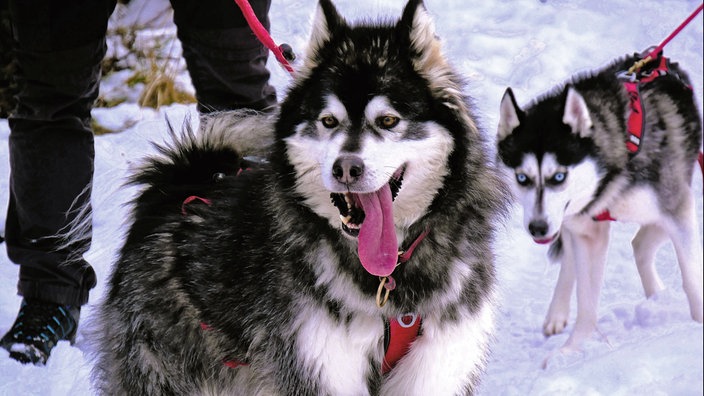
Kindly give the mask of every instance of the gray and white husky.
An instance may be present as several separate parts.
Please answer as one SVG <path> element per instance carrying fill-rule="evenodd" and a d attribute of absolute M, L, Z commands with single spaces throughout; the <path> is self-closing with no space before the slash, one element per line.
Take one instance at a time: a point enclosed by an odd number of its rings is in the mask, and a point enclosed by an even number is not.
<path fill-rule="evenodd" d="M 342 18 L 329 0 L 319 1 L 307 55 L 279 109 L 273 114 L 220 114 L 197 133 L 187 129 L 133 177 L 145 190 L 135 199 L 131 227 L 111 276 L 99 319 L 96 385 L 105 394 L 134 395 L 199 394 L 266 395 L 470 395 L 476 388 L 485 364 L 494 328 L 495 300 L 494 233 L 504 216 L 509 194 L 488 157 L 487 142 L 477 128 L 462 92 L 463 85 L 443 55 L 430 17 L 421 0 L 409 0 L 399 21 L 353 25 Z M 255 137 L 271 142 L 266 163 L 239 166 L 243 158 L 259 148 Z M 395 329 L 419 325 L 408 343 L 392 347 Z M 401 352 L 394 365 L 384 357 L 390 348 Z"/>
<path fill-rule="evenodd" d="M 638 95 L 630 94 L 623 81 L 624 76 L 632 80 L 637 74 L 626 72 L 640 57 L 630 55 L 595 73 L 573 77 L 568 83 L 535 100 L 524 109 L 519 107 L 510 87 L 501 101 L 497 141 L 499 159 L 514 187 L 514 194 L 523 206 L 525 228 L 537 243 L 552 243 L 549 255 L 562 263 L 557 284 L 543 327 L 546 337 L 561 332 L 567 325 L 571 292 L 576 278 L 577 292 L 577 313 L 575 327 L 563 348 L 575 348 L 596 330 L 598 298 L 606 259 L 610 222 L 596 220 L 606 218 L 638 223 L 640 227 L 632 242 L 636 263 L 646 295 L 650 297 L 664 288 L 653 262 L 657 250 L 668 238 L 674 245 L 692 318 L 702 323 L 702 250 L 694 198 L 691 183 L 695 166 L 702 143 L 701 117 L 686 75 L 677 65 L 660 58 L 641 72 L 653 81 L 640 83 Z M 627 131 L 632 110 L 643 114 L 640 130 Z"/>

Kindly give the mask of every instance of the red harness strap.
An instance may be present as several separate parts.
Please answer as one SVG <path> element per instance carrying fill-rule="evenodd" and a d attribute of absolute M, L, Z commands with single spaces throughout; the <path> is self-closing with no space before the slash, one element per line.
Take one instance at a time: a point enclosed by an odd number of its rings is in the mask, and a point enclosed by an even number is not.
<path fill-rule="evenodd" d="M 188 214 L 187 209 L 187 205 L 188 205 L 195 201 L 199 201 L 207 205 L 211 205 L 212 202 L 209 199 L 200 197 L 194 195 L 186 198 L 182 204 L 181 208 L 181 212 L 184 217 Z"/>
<path fill-rule="evenodd" d="M 611 216 L 609 211 L 607 210 L 606 210 L 594 217 L 593 218 L 594 221 L 616 221 L 616 219 Z"/>
<path fill-rule="evenodd" d="M 231 359 L 223 359 L 223 364 L 228 367 L 231 368 L 235 368 L 248 365 L 248 363 L 244 361 L 235 360 Z M 214 331 L 215 329 L 211 326 L 204 322 L 200 322 L 200 326 L 201 330 L 206 331 Z"/>
<path fill-rule="evenodd" d="M 639 91 L 639 83 L 628 81 L 623 83 L 628 93 L 630 108 L 630 113 L 628 118 L 627 127 L 628 137 L 627 135 L 626 147 L 630 153 L 635 154 L 639 151 L 641 139 L 643 135 L 644 113 Z"/>
<path fill-rule="evenodd" d="M 628 95 L 630 112 L 627 123 L 627 130 L 628 134 L 626 146 L 631 155 L 637 154 L 640 148 L 640 144 L 645 130 L 645 110 L 641 101 L 640 88 L 641 84 L 646 84 L 652 81 L 656 78 L 670 73 L 668 59 L 661 55 L 658 60 L 658 65 L 648 72 L 638 71 L 634 73 L 629 73 L 623 83 Z"/>
<path fill-rule="evenodd" d="M 387 374 L 409 350 L 411 345 L 420 334 L 422 321 L 420 316 L 413 314 L 405 314 L 389 320 L 385 322 L 385 355 L 382 364 L 382 374 Z"/>

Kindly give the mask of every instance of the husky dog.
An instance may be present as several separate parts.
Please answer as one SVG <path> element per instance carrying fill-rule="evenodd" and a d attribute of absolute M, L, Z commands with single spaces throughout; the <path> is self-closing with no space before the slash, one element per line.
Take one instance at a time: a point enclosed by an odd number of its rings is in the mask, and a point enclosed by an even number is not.
<path fill-rule="evenodd" d="M 570 298 L 576 278 L 577 290 L 577 313 L 575 326 L 565 345 L 566 349 L 575 348 L 596 330 L 598 297 L 602 280 L 609 236 L 609 221 L 596 221 L 607 213 L 611 219 L 638 223 L 640 227 L 632 242 L 636 263 L 646 295 L 650 297 L 664 288 L 653 263 L 656 251 L 668 238 L 673 242 L 683 279 L 683 287 L 688 299 L 692 318 L 702 323 L 702 249 L 691 182 L 702 140 L 701 119 L 686 75 L 675 63 L 669 64 L 669 70 L 642 70 L 653 78 L 655 72 L 663 75 L 640 85 L 640 95 L 632 95 L 617 75 L 639 60 L 635 55 L 614 62 L 599 72 L 573 77 L 570 82 L 535 100 L 524 110 L 518 106 L 512 90 L 508 88 L 501 101 L 498 131 L 498 156 L 514 186 L 515 195 L 523 207 L 525 227 L 536 243 L 552 243 L 549 255 L 562 263 L 557 284 L 543 327 L 546 337 L 561 332 L 567 325 Z M 643 104 L 632 111 L 644 110 L 641 140 L 628 136 L 627 127 L 634 99 Z M 626 141 L 640 143 L 630 151 Z M 668 65 L 663 57 L 653 64 Z"/>
<path fill-rule="evenodd" d="M 187 129 L 133 177 L 145 190 L 134 200 L 133 222 L 111 276 L 99 318 L 96 384 L 103 393 L 126 395 L 203 394 L 268 395 L 449 395 L 474 393 L 485 364 L 494 328 L 495 280 L 493 245 L 495 229 L 504 218 L 509 194 L 489 160 L 487 142 L 473 121 L 460 80 L 442 54 L 431 18 L 421 0 L 409 0 L 398 22 L 352 25 L 342 18 L 329 0 L 319 1 L 308 53 L 277 113 L 244 116 L 236 122 L 209 122 L 197 134 Z M 386 343 L 394 340 L 392 319 L 401 316 L 400 327 L 422 324 L 413 342 L 400 347 L 401 357 L 386 374 L 383 370 Z M 247 135 L 272 139 L 267 162 L 240 171 L 239 163 L 255 145 L 237 140 Z"/>

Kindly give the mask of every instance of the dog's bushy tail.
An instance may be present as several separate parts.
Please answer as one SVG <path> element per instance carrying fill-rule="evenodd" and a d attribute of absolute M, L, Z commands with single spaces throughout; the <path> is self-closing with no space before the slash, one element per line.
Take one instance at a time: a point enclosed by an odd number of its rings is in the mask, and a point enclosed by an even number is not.
<path fill-rule="evenodd" d="M 219 188 L 218 182 L 228 177 L 237 175 L 242 166 L 243 157 L 253 155 L 265 158 L 272 143 L 273 129 L 276 113 L 261 113 L 250 110 L 240 110 L 219 113 L 202 118 L 199 129 L 195 131 L 190 120 L 186 119 L 178 133 L 167 118 L 167 123 L 170 140 L 162 144 L 154 144 L 158 154 L 146 160 L 143 166 L 129 179 L 128 183 L 142 187 L 142 191 L 133 202 L 135 221 L 148 218 L 158 218 L 170 213 L 179 214 L 185 200 L 191 197 L 207 197 L 215 190 Z"/>

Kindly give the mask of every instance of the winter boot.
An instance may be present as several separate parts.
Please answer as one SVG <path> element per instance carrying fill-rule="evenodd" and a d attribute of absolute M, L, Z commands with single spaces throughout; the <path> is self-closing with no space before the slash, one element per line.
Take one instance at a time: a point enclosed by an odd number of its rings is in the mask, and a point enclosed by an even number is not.
<path fill-rule="evenodd" d="M 21 306 L 15 322 L 10 330 L 0 341 L 0 345 L 10 353 L 10 357 L 24 364 L 31 363 L 38 365 L 44 365 L 49 357 L 52 349 L 56 346 L 59 341 L 66 340 L 74 344 L 80 312 L 80 308 L 68 306 L 32 299 L 23 299 Z"/>

